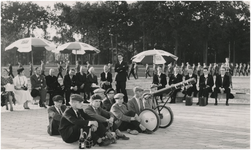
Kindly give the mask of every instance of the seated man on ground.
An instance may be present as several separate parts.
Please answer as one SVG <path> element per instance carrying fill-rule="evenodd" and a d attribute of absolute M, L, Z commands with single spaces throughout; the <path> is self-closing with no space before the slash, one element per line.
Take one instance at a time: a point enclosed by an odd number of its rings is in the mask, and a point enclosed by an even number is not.
<path fill-rule="evenodd" d="M 226 68 L 222 67 L 220 69 L 220 75 L 217 75 L 216 78 L 215 85 L 216 87 L 214 88 L 215 100 L 215 104 L 213 105 L 217 105 L 217 101 L 218 93 L 226 93 L 226 105 L 229 106 L 228 102 L 230 93 L 230 78 L 226 73 Z"/>
<path fill-rule="evenodd" d="M 116 103 L 112 105 L 111 110 L 111 111 L 118 120 L 116 123 L 118 127 L 118 129 L 122 131 L 126 131 L 131 134 L 137 135 L 139 132 L 144 133 L 150 134 L 153 132 L 149 130 L 140 123 L 140 119 L 138 115 L 134 112 L 127 109 L 126 105 L 123 104 L 123 98 L 124 94 L 120 93 L 119 93 L 114 96 Z"/>
<path fill-rule="evenodd" d="M 121 138 L 125 140 L 126 140 L 130 139 L 123 134 L 122 134 L 114 122 L 114 115 L 112 113 L 105 110 L 100 107 L 101 99 L 101 97 L 99 95 L 95 94 L 91 96 L 90 103 L 85 110 L 86 113 L 90 116 L 97 120 L 99 122 L 103 123 L 103 124 L 108 130 L 109 131 L 114 131 L 116 133 L 116 137 Z M 108 132 L 107 134 L 108 134 L 112 135 Z M 111 140 L 113 138 L 111 137 L 110 137 Z M 107 135 L 108 137 L 109 138 L 109 135 Z M 109 129 L 111 128 L 112 130 Z M 114 141 L 115 143 L 115 140 Z"/>
<path fill-rule="evenodd" d="M 111 107 L 115 102 L 114 96 L 115 94 L 115 90 L 112 88 L 110 88 L 106 90 L 105 94 L 106 98 L 102 100 L 102 106 L 101 107 L 107 111 L 110 111 Z"/>
<path fill-rule="evenodd" d="M 135 86 L 133 90 L 134 94 L 134 97 L 128 101 L 128 110 L 131 111 L 135 112 L 138 115 L 140 115 L 141 111 L 144 109 L 143 104 L 142 97 L 141 97 L 143 93 L 144 89 L 143 89 L 138 86 L 136 86 L 136 88 Z"/>
<path fill-rule="evenodd" d="M 103 138 L 105 137 L 106 129 L 102 123 L 99 123 L 83 111 L 83 97 L 77 94 L 72 94 L 70 97 L 70 101 L 71 107 L 67 108 L 63 115 L 62 119 L 61 119 L 59 128 L 59 132 L 63 140 L 67 143 L 72 143 L 78 141 L 80 136 L 80 130 L 82 127 L 84 132 L 89 133 L 89 130 L 91 130 L 91 137 L 93 141 L 94 144 L 98 144 L 100 146 L 106 146 L 110 144 L 112 142 L 108 139 Z"/>
<path fill-rule="evenodd" d="M 48 129 L 47 131 L 49 135 L 59 135 L 58 129 L 59 127 L 60 121 L 65 110 L 66 110 L 66 106 L 62 104 L 64 99 L 63 98 L 61 95 L 57 95 L 55 96 L 54 96 L 52 100 L 54 101 L 54 106 L 51 106 L 48 110 L 49 124 L 47 128 Z"/>

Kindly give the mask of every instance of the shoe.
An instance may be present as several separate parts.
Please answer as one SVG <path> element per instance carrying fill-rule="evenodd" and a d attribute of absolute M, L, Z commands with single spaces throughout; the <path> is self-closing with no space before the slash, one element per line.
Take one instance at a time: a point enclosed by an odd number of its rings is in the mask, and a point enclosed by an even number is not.
<path fill-rule="evenodd" d="M 147 134 L 152 134 L 154 132 L 148 129 L 145 130 L 141 132 Z"/>
<path fill-rule="evenodd" d="M 116 135 L 117 139 L 128 140 L 131 138 L 124 136 L 126 135 Z"/>
<path fill-rule="evenodd" d="M 226 106 L 229 106 L 228 102 L 227 104 L 226 102 Z"/>
<path fill-rule="evenodd" d="M 101 143 L 96 143 L 100 146 L 107 146 L 112 143 L 111 142 L 109 139 L 104 139 L 104 141 L 103 139 Z"/>
<path fill-rule="evenodd" d="M 127 132 L 130 134 L 134 135 L 138 135 L 140 133 L 136 130 L 133 130 L 127 129 Z"/>
<path fill-rule="evenodd" d="M 199 101 L 198 103 L 195 104 L 198 105 L 199 105 Z"/>
<path fill-rule="evenodd" d="M 27 109 L 31 109 L 28 107 L 24 108 Z"/>
<path fill-rule="evenodd" d="M 11 106 L 10 111 L 13 111 L 13 108 Z"/>
<path fill-rule="evenodd" d="M 217 105 L 217 103 L 214 103 L 214 105 Z"/>
<path fill-rule="evenodd" d="M 48 107 L 44 104 L 43 103 L 42 107 L 46 108 Z"/>

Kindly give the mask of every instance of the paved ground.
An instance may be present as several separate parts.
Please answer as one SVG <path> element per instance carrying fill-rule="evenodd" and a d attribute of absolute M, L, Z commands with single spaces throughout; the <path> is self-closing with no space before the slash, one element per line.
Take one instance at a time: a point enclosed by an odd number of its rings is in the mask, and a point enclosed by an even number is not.
<path fill-rule="evenodd" d="M 117 144 L 113 144 L 106 147 L 94 146 L 95 149 L 107 148 L 110 149 L 188 149 L 250 149 L 250 99 L 241 100 L 235 99 L 230 100 L 230 106 L 225 106 L 225 100 L 220 100 L 219 105 L 213 106 L 214 100 L 209 98 L 209 105 L 205 107 L 201 107 L 196 105 L 187 106 L 183 103 L 167 104 L 173 110 L 174 116 L 174 122 L 170 127 L 163 129 L 159 129 L 151 135 L 140 134 L 138 135 L 131 135 L 124 133 L 131 138 L 129 141 L 118 140 Z M 63 142 L 60 136 L 50 136 L 46 133 L 48 122 L 47 113 L 47 109 L 40 108 L 36 105 L 29 104 L 31 110 L 24 110 L 21 105 L 14 106 L 14 112 L 6 111 L 4 106 L 1 109 L 1 148 L 4 149 L 74 149 L 79 147 L 77 142 L 69 144 Z M 134 86 L 136 84 L 134 80 L 130 80 L 130 86 Z M 241 88 L 242 85 L 235 84 L 237 88 Z M 250 87 L 248 78 L 245 83 Z M 194 103 L 198 101 L 195 99 Z"/>

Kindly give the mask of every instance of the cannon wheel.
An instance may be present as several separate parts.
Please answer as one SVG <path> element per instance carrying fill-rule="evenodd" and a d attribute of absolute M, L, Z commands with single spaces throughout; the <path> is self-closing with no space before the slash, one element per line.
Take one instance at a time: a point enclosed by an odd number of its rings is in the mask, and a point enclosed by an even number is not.
<path fill-rule="evenodd" d="M 160 123 L 160 119 L 158 114 L 152 109 L 144 109 L 140 114 L 139 116 L 141 120 L 141 122 L 140 123 L 145 127 L 150 130 L 154 132 L 155 131 L 159 128 Z"/>
<path fill-rule="evenodd" d="M 155 109 L 155 110 L 159 116 L 160 120 L 160 124 L 159 127 L 161 128 L 165 128 L 171 125 L 173 121 L 174 118 L 173 113 L 170 107 L 161 105 L 158 105 Z"/>

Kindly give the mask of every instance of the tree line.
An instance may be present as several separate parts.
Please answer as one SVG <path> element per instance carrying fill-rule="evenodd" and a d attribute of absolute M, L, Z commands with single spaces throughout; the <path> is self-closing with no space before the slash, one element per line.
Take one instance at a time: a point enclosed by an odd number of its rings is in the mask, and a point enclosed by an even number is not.
<path fill-rule="evenodd" d="M 32 36 L 31 31 L 36 28 L 41 28 L 44 32 L 44 38 L 51 40 L 59 44 L 75 41 L 74 35 L 80 35 L 79 41 L 87 43 L 101 50 L 100 54 L 91 57 L 92 63 L 97 64 L 102 64 L 116 61 L 116 53 L 123 53 L 125 58 L 128 62 L 132 56 L 142 51 L 155 48 L 167 51 L 179 57 L 178 63 L 185 62 L 195 63 L 199 62 L 203 63 L 223 62 L 225 57 L 230 57 L 231 62 L 250 62 L 250 10 L 249 5 L 241 1 L 157 1 L 140 1 L 129 3 L 125 1 L 85 2 L 77 2 L 71 6 L 59 2 L 54 5 L 54 9 L 49 7 L 45 8 L 34 3 L 30 2 L 10 2 L 1 2 L 1 33 L 2 63 L 9 60 L 9 55 L 3 50 L 6 46 L 18 39 Z M 48 27 L 53 27 L 57 30 L 57 34 L 52 37 L 46 32 Z"/>

